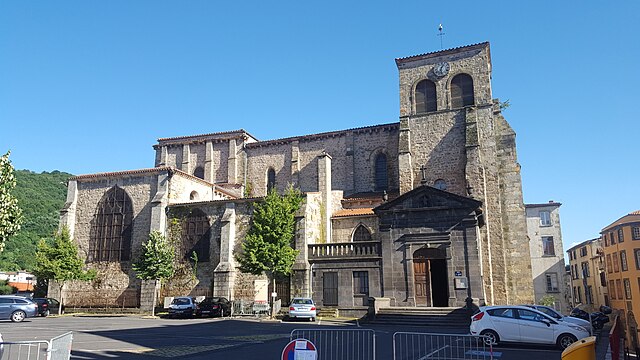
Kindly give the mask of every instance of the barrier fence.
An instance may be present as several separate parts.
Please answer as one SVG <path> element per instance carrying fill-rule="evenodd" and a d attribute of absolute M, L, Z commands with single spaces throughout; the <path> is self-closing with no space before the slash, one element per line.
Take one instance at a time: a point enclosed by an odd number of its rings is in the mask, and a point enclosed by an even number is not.
<path fill-rule="evenodd" d="M 317 359 L 326 360 L 338 360 L 342 359 L 359 360 L 375 360 L 375 332 L 370 329 L 339 330 L 335 329 L 294 329 L 290 335 L 290 340 L 299 339 L 305 339 L 310 341 L 317 347 Z"/>
<path fill-rule="evenodd" d="M 49 340 L 20 341 L 10 342 L 0 342 L 0 360 L 70 360 L 72 340 L 72 333 L 69 332 Z"/>
<path fill-rule="evenodd" d="M 433 359 L 462 360 L 481 359 L 483 360 L 494 359 L 494 352 L 492 346 L 486 344 L 484 336 L 446 334 L 426 333 L 396 332 L 393 336 L 393 360 L 419 360 Z"/>

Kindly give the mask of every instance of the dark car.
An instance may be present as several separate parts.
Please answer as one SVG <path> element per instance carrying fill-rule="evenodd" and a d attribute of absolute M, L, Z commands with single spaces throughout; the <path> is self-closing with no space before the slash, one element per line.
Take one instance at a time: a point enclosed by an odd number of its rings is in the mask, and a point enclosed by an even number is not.
<path fill-rule="evenodd" d="M 221 297 L 206 297 L 203 301 L 198 304 L 197 303 L 196 316 L 230 316 L 231 312 L 231 304 L 227 298 Z"/>
<path fill-rule="evenodd" d="M 9 319 L 14 322 L 20 322 L 29 317 L 35 317 L 37 314 L 37 305 L 32 300 L 19 296 L 2 295 L 0 298 L 0 319 Z"/>
<path fill-rule="evenodd" d="M 33 300 L 38 306 L 38 315 L 45 317 L 51 314 L 59 314 L 60 308 L 60 303 L 56 299 L 50 298 L 34 298 Z M 64 313 L 64 305 L 62 308 L 62 313 Z"/>

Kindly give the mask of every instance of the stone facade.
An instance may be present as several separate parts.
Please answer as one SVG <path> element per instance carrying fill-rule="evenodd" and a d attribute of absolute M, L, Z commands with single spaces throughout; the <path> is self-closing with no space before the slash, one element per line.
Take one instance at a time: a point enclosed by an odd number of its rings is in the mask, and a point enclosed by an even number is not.
<path fill-rule="evenodd" d="M 295 248 L 300 251 L 290 277 L 277 284 L 291 295 L 311 295 L 323 306 L 334 306 L 355 313 L 367 307 L 368 297 L 388 297 L 392 306 L 461 306 L 470 302 L 496 304 L 533 302 L 533 288 L 520 176 L 513 130 L 501 115 L 498 101 L 491 97 L 491 62 L 488 42 L 395 60 L 399 73 L 400 119 L 393 123 L 265 141 L 260 141 L 243 130 L 159 139 L 155 146 L 155 169 L 80 176 L 70 179 L 67 203 L 61 214 L 61 223 L 70 227 L 81 249 L 86 249 L 95 238 L 90 232 L 90 222 L 97 216 L 100 199 L 116 185 L 131 198 L 134 216 L 130 257 L 134 260 L 151 230 L 158 230 L 170 236 L 177 214 L 191 215 L 210 230 L 199 239 L 209 244 L 209 261 L 183 262 L 180 275 L 163 286 L 162 295 L 205 294 L 254 300 L 256 277 L 238 272 L 234 261 L 251 221 L 253 205 L 271 186 L 280 192 L 291 184 L 305 193 L 305 201 L 298 214 Z M 105 286 L 118 290 L 141 288 L 126 259 L 105 271 L 106 285 L 90 284 L 98 293 Z M 418 86 L 426 80 L 433 84 L 436 108 L 424 112 L 417 106 Z M 90 268 L 105 265 L 88 260 Z"/>

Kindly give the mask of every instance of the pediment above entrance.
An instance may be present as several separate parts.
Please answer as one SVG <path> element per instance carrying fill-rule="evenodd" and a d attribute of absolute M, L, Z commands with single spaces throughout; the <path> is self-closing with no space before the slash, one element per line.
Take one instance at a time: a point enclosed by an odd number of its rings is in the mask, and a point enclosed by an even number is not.
<path fill-rule="evenodd" d="M 461 209 L 466 209 L 473 210 L 480 209 L 482 203 L 474 199 L 462 196 L 442 190 L 437 189 L 426 185 L 422 185 L 400 196 L 393 200 L 376 207 L 373 211 L 377 214 L 381 212 L 391 211 L 414 210 L 422 210 Z"/>

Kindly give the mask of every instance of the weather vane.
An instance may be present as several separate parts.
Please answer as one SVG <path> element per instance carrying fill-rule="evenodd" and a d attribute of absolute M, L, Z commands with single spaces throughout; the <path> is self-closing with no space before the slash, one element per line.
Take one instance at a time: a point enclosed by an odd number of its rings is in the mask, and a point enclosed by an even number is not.
<path fill-rule="evenodd" d="M 442 50 L 443 48 L 443 36 L 446 34 L 443 32 L 443 28 L 442 24 L 439 24 L 439 29 L 438 27 L 439 32 L 438 36 L 440 37 L 441 47 Z"/>

